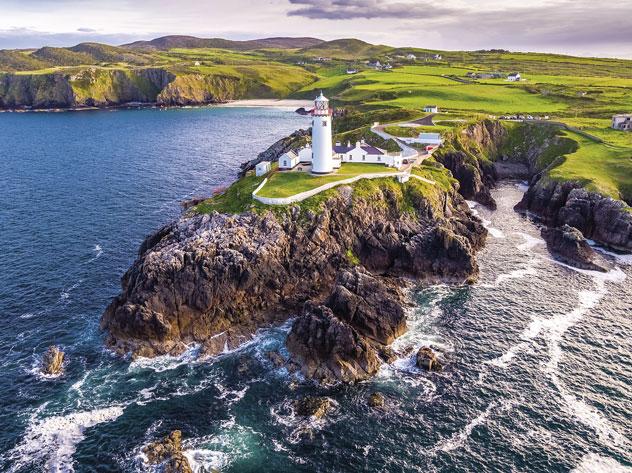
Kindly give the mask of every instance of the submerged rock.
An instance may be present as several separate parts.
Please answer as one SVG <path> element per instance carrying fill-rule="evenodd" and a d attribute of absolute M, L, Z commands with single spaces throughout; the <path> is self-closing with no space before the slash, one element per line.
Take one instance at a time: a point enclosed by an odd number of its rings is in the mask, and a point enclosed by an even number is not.
<path fill-rule="evenodd" d="M 418 351 L 416 355 L 416 365 L 420 368 L 429 371 L 440 371 L 442 368 L 442 366 L 433 350 L 429 347 L 421 347 Z"/>
<path fill-rule="evenodd" d="M 381 393 L 375 392 L 370 395 L 368 399 L 368 403 L 369 407 L 377 408 L 379 407 L 383 407 L 385 403 L 385 399 L 384 397 Z"/>
<path fill-rule="evenodd" d="M 292 402 L 296 414 L 305 417 L 312 417 L 319 419 L 325 416 L 329 412 L 332 407 L 332 403 L 330 399 L 326 397 L 319 397 L 309 396 Z"/>
<path fill-rule="evenodd" d="M 610 264 L 594 250 L 590 246 L 580 231 L 577 229 L 568 225 L 557 228 L 543 228 L 541 233 L 547 244 L 548 249 L 556 258 L 565 263 L 581 269 L 608 272 Z"/>
<path fill-rule="evenodd" d="M 276 351 L 267 351 L 266 354 L 267 358 L 271 361 L 274 366 L 278 368 L 284 365 L 285 364 L 285 360 L 281 354 L 280 354 Z"/>
<path fill-rule="evenodd" d="M 65 353 L 56 346 L 50 346 L 46 352 L 43 357 L 41 370 L 44 374 L 51 375 L 56 375 L 62 372 L 63 364 Z"/>
<path fill-rule="evenodd" d="M 150 443 L 142 449 L 147 458 L 147 462 L 152 465 L 162 465 L 162 473 L 193 473 L 188 461 L 182 452 L 181 439 L 181 430 L 175 430 L 166 437 L 158 441 Z"/>

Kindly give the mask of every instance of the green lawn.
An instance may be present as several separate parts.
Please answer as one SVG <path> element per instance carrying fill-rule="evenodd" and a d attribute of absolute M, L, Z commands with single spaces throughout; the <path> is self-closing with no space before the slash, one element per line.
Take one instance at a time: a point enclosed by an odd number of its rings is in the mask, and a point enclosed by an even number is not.
<path fill-rule="evenodd" d="M 360 174 L 371 173 L 393 173 L 397 170 L 378 164 L 344 163 L 339 171 L 334 174 L 322 176 L 313 176 L 308 173 L 298 172 L 276 172 L 271 174 L 265 186 L 256 194 L 262 197 L 270 197 L 274 198 L 287 197 L 319 187 L 325 184 L 350 178 Z"/>
<path fill-rule="evenodd" d="M 552 169 L 548 174 L 553 180 L 576 181 L 581 182 L 587 189 L 617 199 L 632 201 L 632 147 L 619 146 L 608 143 L 598 143 L 574 132 L 564 131 L 563 135 L 577 142 L 579 146 L 575 152 L 565 156 L 563 163 Z"/>

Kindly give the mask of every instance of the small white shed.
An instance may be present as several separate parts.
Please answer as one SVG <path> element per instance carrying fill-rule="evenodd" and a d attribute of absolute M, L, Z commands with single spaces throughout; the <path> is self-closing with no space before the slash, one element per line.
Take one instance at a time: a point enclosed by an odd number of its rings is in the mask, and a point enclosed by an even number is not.
<path fill-rule="evenodd" d="M 270 161 L 262 161 L 256 165 L 255 172 L 256 176 L 261 176 L 267 174 L 271 169 L 271 165 Z"/>
<path fill-rule="evenodd" d="M 279 161 L 279 169 L 284 170 L 289 170 L 294 168 L 299 162 L 299 156 L 295 151 L 291 150 L 287 152 L 280 156 Z"/>

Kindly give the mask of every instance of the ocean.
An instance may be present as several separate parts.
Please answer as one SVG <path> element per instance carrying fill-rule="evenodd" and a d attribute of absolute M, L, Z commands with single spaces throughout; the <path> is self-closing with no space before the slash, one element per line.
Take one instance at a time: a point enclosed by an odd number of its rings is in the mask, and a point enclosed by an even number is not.
<path fill-rule="evenodd" d="M 180 200 L 207 194 L 235 179 L 240 163 L 253 157 L 276 140 L 309 123 L 307 118 L 279 108 L 203 108 L 0 114 L 0 425 L 0 470 L 16 472 L 90 472 L 149 471 L 141 456 L 142 446 L 178 428 L 183 432 L 185 452 L 195 471 L 248 472 L 484 472 L 632 472 L 632 257 L 608 255 L 617 266 L 607 274 L 572 269 L 551 259 L 535 224 L 512 211 L 525 189 L 521 183 L 504 182 L 494 190 L 498 211 L 471 204 L 491 232 L 486 247 L 478 256 L 481 278 L 474 286 L 426 285 L 410 292 L 409 331 L 394 343 L 398 347 L 432 345 L 446 364 L 442 373 L 422 373 L 410 357 L 383 368 L 374 379 L 357 385 L 326 388 L 291 383 L 286 371 L 273 366 L 264 353 L 282 346 L 290 324 L 261 330 L 249 344 L 212 359 L 200 359 L 195 345 L 181 356 L 132 361 L 106 351 L 98 321 L 108 302 L 120 291 L 120 277 L 131 266 L 143 237 L 180 214 Z M 315 394 L 328 396 L 336 403 L 332 413 L 319 421 L 296 418 L 290 406 L 293 399 Z M 67 355 L 63 375 L 48 378 L 37 372 L 42 355 L 50 344 L 59 344 Z M 386 396 L 385 410 L 369 409 L 366 398 L 376 390 Z"/>

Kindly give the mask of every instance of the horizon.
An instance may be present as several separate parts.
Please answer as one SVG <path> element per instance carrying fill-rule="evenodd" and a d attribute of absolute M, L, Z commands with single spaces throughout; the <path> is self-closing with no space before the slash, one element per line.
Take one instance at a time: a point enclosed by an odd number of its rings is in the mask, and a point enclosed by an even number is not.
<path fill-rule="evenodd" d="M 173 11 L 169 0 L 145 0 L 131 4 L 123 0 L 115 0 L 106 6 L 92 0 L 68 0 L 57 2 L 50 0 L 3 0 L 3 16 L 0 20 L 0 49 L 36 49 L 44 46 L 69 47 L 84 42 L 97 42 L 116 45 L 174 35 L 229 39 L 238 41 L 271 37 L 315 37 L 326 41 L 345 38 L 356 38 L 372 44 L 451 51 L 468 51 L 488 49 L 502 49 L 514 52 L 534 52 L 589 57 L 632 59 L 632 43 L 627 34 L 632 28 L 632 3 L 616 0 L 599 9 L 599 15 L 595 17 L 595 6 L 587 0 L 536 0 L 526 7 L 518 0 L 485 0 L 473 7 L 460 0 L 449 0 L 440 4 L 430 0 L 420 2 L 385 0 L 269 0 L 265 3 L 252 0 L 214 1 L 198 2 L 187 0 L 178 3 L 177 11 Z"/>

